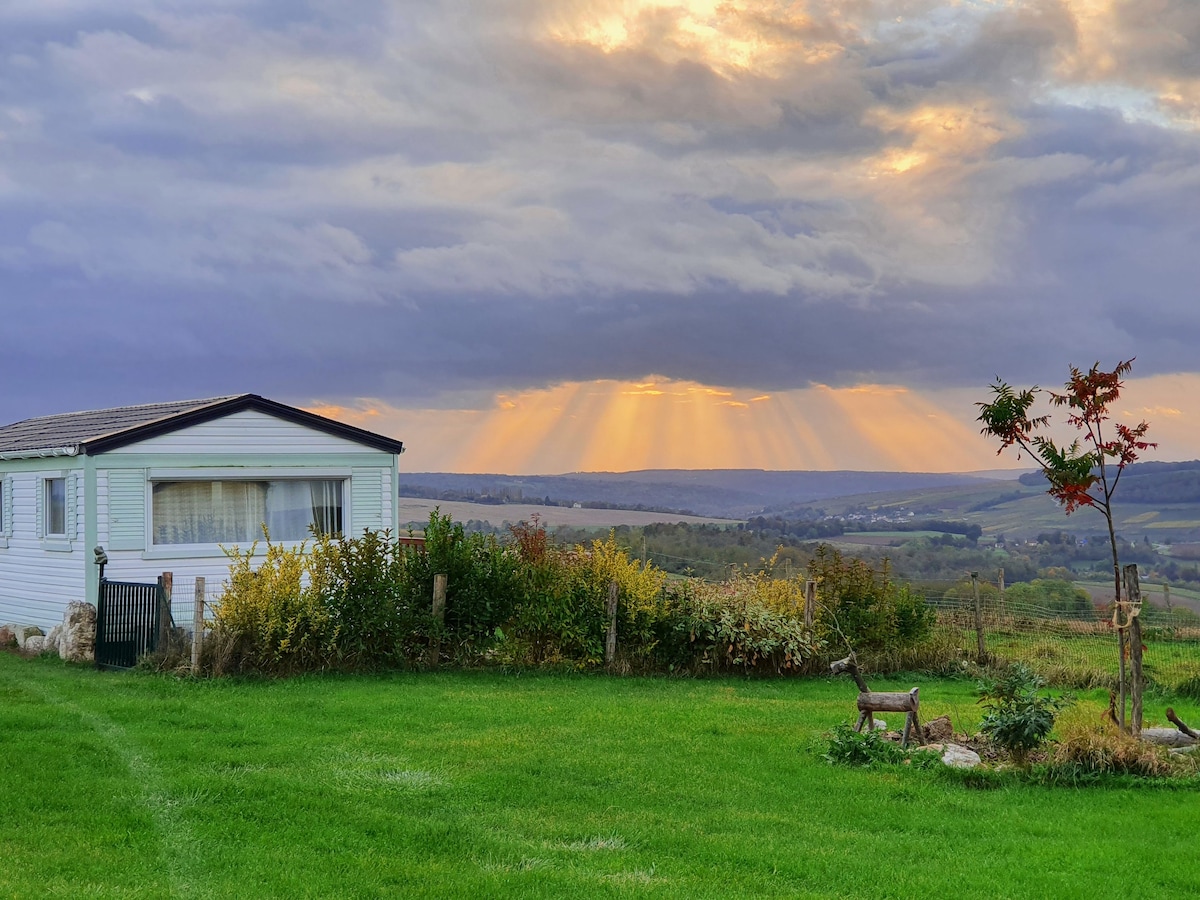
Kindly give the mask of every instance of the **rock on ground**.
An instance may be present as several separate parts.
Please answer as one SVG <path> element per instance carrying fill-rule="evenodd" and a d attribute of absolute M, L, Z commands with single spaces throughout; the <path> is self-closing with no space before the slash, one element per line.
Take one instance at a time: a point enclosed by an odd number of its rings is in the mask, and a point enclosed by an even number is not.
<path fill-rule="evenodd" d="M 18 643 L 18 647 L 24 650 L 28 641 L 32 638 L 37 637 L 44 637 L 44 632 L 36 626 L 30 625 L 9 626 L 10 627 Z"/>
<path fill-rule="evenodd" d="M 59 654 L 62 659 L 75 662 L 90 662 L 94 660 L 97 611 L 93 604 L 73 600 L 67 606 L 63 619 L 62 632 L 59 644 Z"/>
<path fill-rule="evenodd" d="M 1141 730 L 1140 735 L 1141 739 L 1148 742 L 1177 748 L 1184 747 L 1189 747 L 1197 744 L 1197 740 L 1174 728 L 1159 727 L 1161 728 L 1145 728 Z"/>
<path fill-rule="evenodd" d="M 932 720 L 923 726 L 926 744 L 949 742 L 953 736 L 953 727 L 948 716 L 943 715 Z"/>
<path fill-rule="evenodd" d="M 981 765 L 981 759 L 975 751 L 955 743 L 945 742 L 925 745 L 918 749 L 938 752 L 941 756 L 942 760 L 945 765 L 958 768 L 973 768 Z"/>

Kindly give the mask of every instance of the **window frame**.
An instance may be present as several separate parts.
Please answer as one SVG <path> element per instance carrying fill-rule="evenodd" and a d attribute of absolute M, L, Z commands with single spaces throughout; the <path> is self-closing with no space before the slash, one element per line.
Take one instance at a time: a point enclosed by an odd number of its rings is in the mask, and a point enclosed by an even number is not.
<path fill-rule="evenodd" d="M 43 540 L 60 542 L 68 540 L 68 521 L 69 503 L 68 499 L 69 479 L 65 474 L 47 475 L 41 478 L 42 504 L 42 532 L 40 536 Z M 52 525 L 54 505 L 53 500 L 53 486 L 56 482 L 60 482 L 62 487 L 61 508 L 62 530 L 53 530 Z"/>
<path fill-rule="evenodd" d="M 224 556 L 223 547 L 234 547 L 240 542 L 158 543 L 154 540 L 155 530 L 153 494 L 155 484 L 166 482 L 198 482 L 325 481 L 341 482 L 341 500 L 342 534 L 348 534 L 351 520 L 352 472 L 349 468 L 336 467 L 261 467 L 253 468 L 152 469 L 146 472 L 144 558 L 161 558 L 197 556 Z M 310 534 L 301 540 L 279 540 L 272 538 L 272 543 L 289 547 L 297 547 L 311 539 Z M 260 553 L 265 552 L 262 534 L 256 538 L 260 545 Z"/>

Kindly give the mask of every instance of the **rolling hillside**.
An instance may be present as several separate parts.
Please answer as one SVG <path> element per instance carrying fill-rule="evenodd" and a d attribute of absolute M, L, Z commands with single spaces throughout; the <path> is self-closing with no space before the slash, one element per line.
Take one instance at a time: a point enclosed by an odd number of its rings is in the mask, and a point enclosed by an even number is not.
<path fill-rule="evenodd" d="M 486 503 L 551 501 L 558 505 L 608 506 L 629 509 L 645 508 L 714 517 L 743 518 L 756 513 L 851 495 L 883 492 L 932 490 L 943 487 L 979 485 L 991 473 L 950 474 L 834 471 L 830 472 L 743 470 L 648 470 L 622 473 L 578 473 L 550 476 L 514 476 L 491 474 L 401 473 L 400 496 L 444 500 L 466 500 Z M 1003 483 L 1014 489 L 1019 472 L 1014 470 Z"/>
<path fill-rule="evenodd" d="M 401 473 L 400 496 L 440 501 L 472 501 L 473 518 L 497 523 L 522 518 L 512 509 L 489 511 L 489 507 L 512 505 L 533 508 L 548 501 L 554 506 L 640 510 L 670 521 L 684 513 L 710 518 L 739 519 L 764 514 L 787 518 L 856 517 L 859 522 L 874 519 L 952 519 L 980 525 L 986 538 L 1001 535 L 1014 540 L 1060 530 L 1083 536 L 1104 532 L 1104 520 L 1096 511 L 1081 509 L 1068 518 L 1043 489 L 1040 475 L 1014 471 L 958 474 L 733 470 L 650 470 L 624 473 L 581 473 L 553 476 L 464 475 L 441 473 Z M 1115 504 L 1117 530 L 1126 540 L 1159 543 L 1200 542 L 1200 461 L 1177 463 L 1144 463 L 1129 467 L 1122 477 Z"/>

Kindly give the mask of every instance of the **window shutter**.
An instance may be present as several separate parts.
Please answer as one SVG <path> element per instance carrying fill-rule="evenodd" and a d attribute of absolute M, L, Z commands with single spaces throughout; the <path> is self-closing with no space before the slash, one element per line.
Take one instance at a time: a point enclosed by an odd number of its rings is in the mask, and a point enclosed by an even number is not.
<path fill-rule="evenodd" d="M 44 511 L 45 499 L 45 479 L 38 477 L 35 481 L 35 521 L 36 537 L 40 539 L 45 535 L 44 525 L 45 509 Z"/>
<path fill-rule="evenodd" d="M 145 469 L 114 469 L 107 472 L 109 546 L 110 550 L 141 550 L 146 548 L 146 495 L 148 488 Z"/>
<path fill-rule="evenodd" d="M 0 491 L 2 491 L 2 509 L 3 523 L 3 536 L 8 537 L 12 536 L 13 532 L 13 502 L 12 498 L 13 490 L 13 480 L 11 476 L 6 476 L 0 484 Z"/>
<path fill-rule="evenodd" d="M 74 540 L 77 535 L 77 473 L 72 473 L 67 476 L 65 483 L 66 495 L 66 508 L 65 535 L 67 540 Z"/>
<path fill-rule="evenodd" d="M 382 504 L 383 483 L 382 470 L 373 468 L 354 468 L 352 471 L 350 512 L 353 523 L 349 533 L 358 537 L 364 529 L 378 530 L 384 527 Z"/>

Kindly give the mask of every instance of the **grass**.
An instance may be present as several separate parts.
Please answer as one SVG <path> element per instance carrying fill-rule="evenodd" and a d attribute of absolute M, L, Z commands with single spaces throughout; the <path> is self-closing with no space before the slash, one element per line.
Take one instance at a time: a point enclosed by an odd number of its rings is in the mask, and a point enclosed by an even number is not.
<path fill-rule="evenodd" d="M 198 682 L 140 674 L 113 674 L 0 654 L 0 741 L 6 770 L 0 800 L 0 895 L 67 897 L 834 897 L 1161 896 L 1185 894 L 1200 886 L 1196 833 L 1200 812 L 1195 788 L 1051 789 L 1003 779 L 956 779 L 895 767 L 861 770 L 830 766 L 820 758 L 822 732 L 853 715 L 854 688 L 846 681 L 780 681 L 623 679 L 481 672 Z M 871 680 L 877 691 L 921 684 L 923 716 L 949 714 L 960 729 L 979 720 L 970 682 L 909 677 Z M 1197 704 L 1174 703 L 1182 718 L 1200 720 Z"/>

